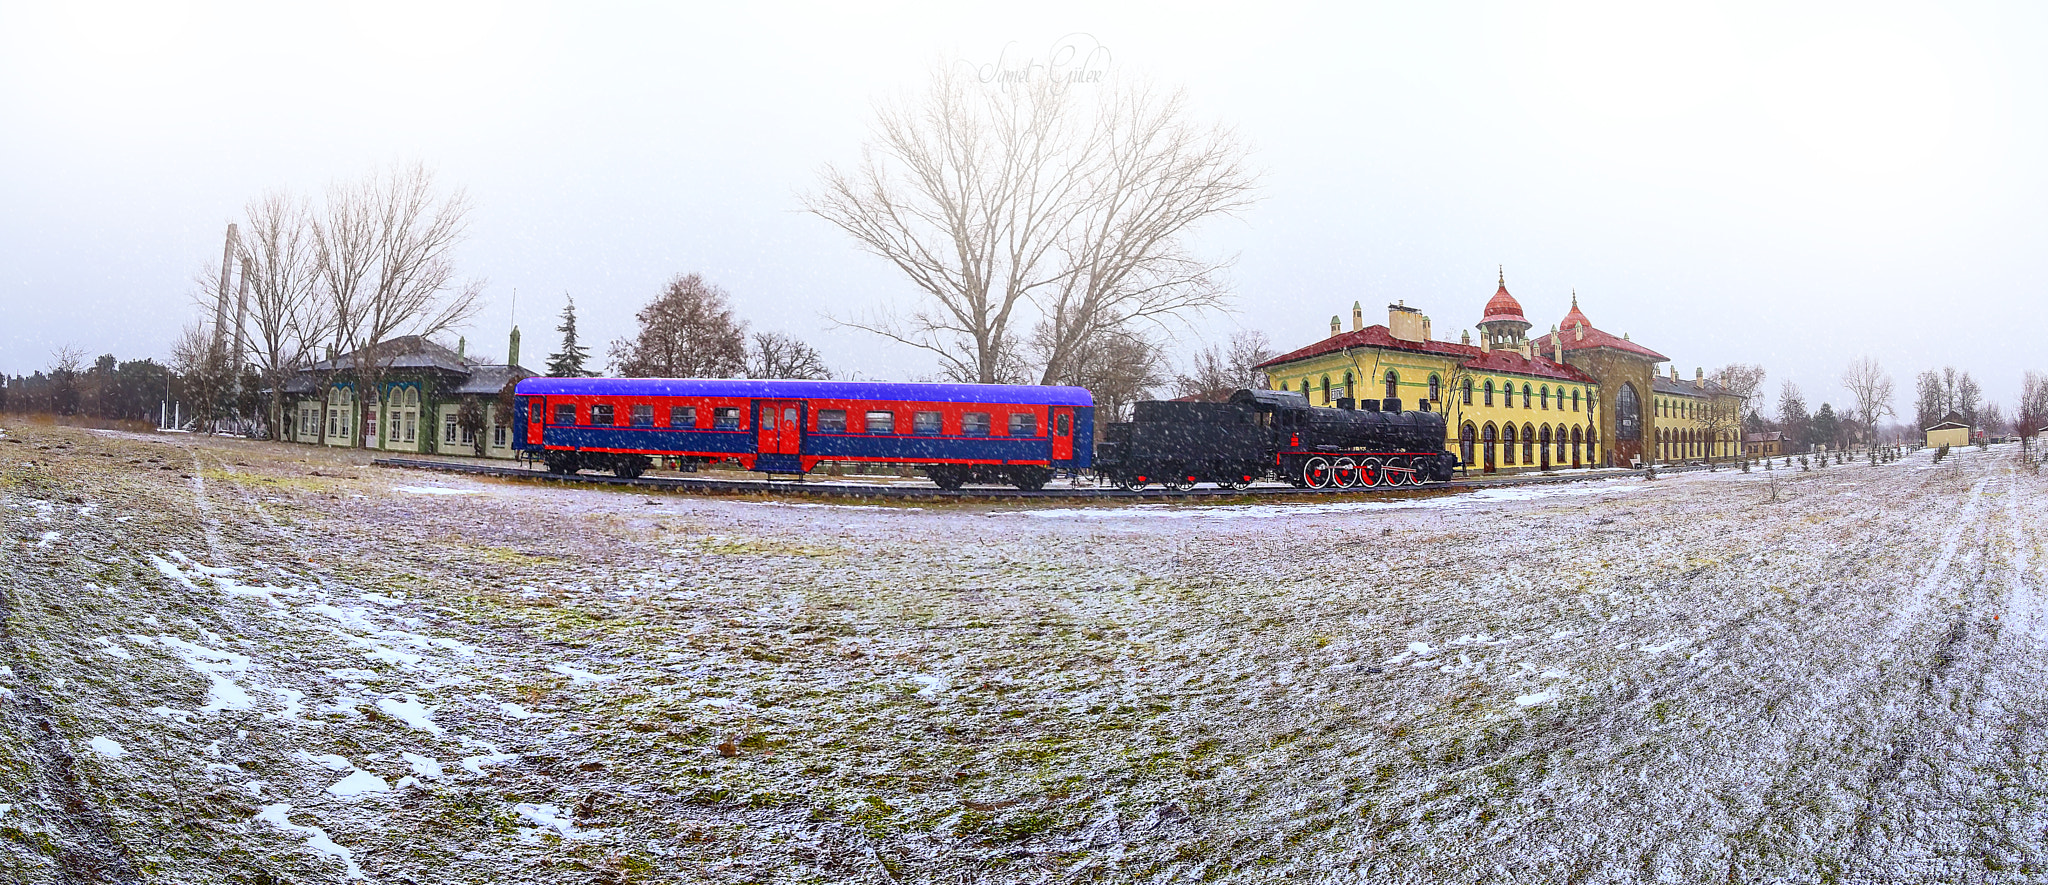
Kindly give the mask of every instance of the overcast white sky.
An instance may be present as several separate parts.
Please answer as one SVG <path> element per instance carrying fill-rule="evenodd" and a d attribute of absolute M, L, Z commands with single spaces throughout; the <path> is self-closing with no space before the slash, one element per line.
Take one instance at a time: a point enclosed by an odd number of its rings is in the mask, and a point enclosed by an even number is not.
<path fill-rule="evenodd" d="M 1395 298 L 1426 310 L 1445 339 L 1476 322 L 1498 266 L 1540 329 L 1562 317 L 1573 287 L 1594 323 L 1670 354 L 1682 371 L 1750 360 L 1839 405 L 1842 365 L 1867 352 L 1893 372 L 1909 415 L 1912 373 L 1945 362 L 1970 370 L 2008 404 L 2024 368 L 2048 369 L 2040 335 L 2048 257 L 2043 158 L 2048 156 L 2048 6 L 1857 4 L 1654 9 L 1649 4 L 1270 7 L 955 4 L 680 11 L 666 6 L 352 4 L 323 11 L 283 5 L 0 3 L 0 372 L 34 371 L 63 343 L 127 358 L 166 355 L 175 330 L 192 317 L 191 282 L 247 199 L 278 185 L 311 192 L 397 160 L 423 160 L 478 204 L 461 267 L 489 280 L 489 307 L 467 331 L 473 350 L 502 356 L 514 289 L 528 367 L 545 360 L 565 291 L 576 296 L 586 338 L 600 353 L 669 275 L 696 270 L 729 290 L 746 320 L 811 339 L 838 371 L 905 380 L 936 371 L 925 356 L 828 323 L 826 317 L 915 298 L 908 282 L 797 205 L 824 163 L 855 158 L 875 101 L 919 86 L 935 59 L 1041 58 L 1059 38 L 1078 33 L 1101 43 L 1122 69 L 1189 90 L 1197 114 L 1238 127 L 1265 173 L 1262 203 L 1200 232 L 1205 254 L 1240 257 L 1232 275 L 1240 312 L 1202 322 L 1179 349 L 1252 326 L 1287 350 L 1325 335 L 1329 316 L 1362 299 L 1373 322 Z"/>

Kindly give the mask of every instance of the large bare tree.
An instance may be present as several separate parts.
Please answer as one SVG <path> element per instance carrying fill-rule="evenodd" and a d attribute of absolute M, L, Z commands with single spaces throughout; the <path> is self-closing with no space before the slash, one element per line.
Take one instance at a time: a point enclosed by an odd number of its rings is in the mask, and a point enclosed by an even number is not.
<path fill-rule="evenodd" d="M 2023 451 L 2030 451 L 2035 436 L 2048 429 L 2048 374 L 2030 370 L 2024 372 L 2020 395 L 2014 417 L 2015 429 L 2023 442 Z"/>
<path fill-rule="evenodd" d="M 726 292 L 695 273 L 673 277 L 660 295 L 635 314 L 641 330 L 634 338 L 614 340 L 609 350 L 613 372 L 626 377 L 720 378 L 740 376 L 747 371 L 745 324 L 736 318 Z"/>
<path fill-rule="evenodd" d="M 806 207 L 903 271 L 927 297 L 911 312 L 840 321 L 932 353 L 956 380 L 992 383 L 1036 379 L 1043 384 L 1083 374 L 1080 363 L 1099 360 L 1107 339 L 1127 338 L 1145 323 L 1163 324 L 1225 303 L 1217 263 L 1196 259 L 1182 241 L 1198 222 L 1249 206 L 1255 179 L 1244 164 L 1245 150 L 1232 131 L 1190 123 L 1183 98 L 1128 84 L 1082 88 L 1048 76 L 983 85 L 957 65 L 936 70 L 928 93 L 920 103 L 883 106 L 858 169 L 826 168 L 822 190 L 805 198 Z"/>
<path fill-rule="evenodd" d="M 432 336 L 466 321 L 478 309 L 482 280 L 457 283 L 452 251 L 466 238 L 470 200 L 461 188 L 442 194 L 425 165 L 398 166 L 356 182 L 331 186 L 324 215 L 315 221 L 314 235 L 319 257 L 318 279 L 330 313 L 335 345 L 355 355 L 352 367 L 362 391 L 376 392 L 392 356 L 380 345 L 406 335 Z M 367 424 L 358 417 L 353 423 L 355 444 L 364 443 Z M 357 402 L 358 411 L 369 402 L 366 395 Z"/>
<path fill-rule="evenodd" d="M 1873 357 L 1863 356 L 1851 361 L 1841 378 L 1854 403 L 1854 420 L 1865 430 L 1865 439 L 1873 445 L 1876 441 L 1876 425 L 1881 418 L 1895 414 L 1892 402 L 1895 393 L 1893 380 Z"/>
<path fill-rule="evenodd" d="M 321 344 L 328 342 L 335 315 L 316 294 L 321 270 L 311 208 L 304 198 L 283 190 L 273 190 L 249 202 L 245 209 L 246 234 L 241 239 L 243 281 L 253 296 L 246 338 L 251 357 L 270 392 L 268 418 L 273 437 L 283 428 L 283 386 Z"/>

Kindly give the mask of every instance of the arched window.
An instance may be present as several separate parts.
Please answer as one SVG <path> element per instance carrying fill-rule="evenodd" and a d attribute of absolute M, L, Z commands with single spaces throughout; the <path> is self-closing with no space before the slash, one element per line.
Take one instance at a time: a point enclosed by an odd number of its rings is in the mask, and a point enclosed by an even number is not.
<path fill-rule="evenodd" d="M 1532 390 L 1531 385 L 1524 383 L 1522 389 L 1522 408 L 1527 409 L 1532 407 Z"/>
<path fill-rule="evenodd" d="M 1462 401 L 1464 405 L 1472 405 L 1474 401 L 1474 385 L 1472 379 L 1467 378 L 1462 381 Z"/>
<path fill-rule="evenodd" d="M 1575 389 L 1572 392 L 1571 404 L 1572 411 L 1579 411 L 1580 405 L 1580 394 L 1579 390 Z"/>
<path fill-rule="evenodd" d="M 1354 379 L 1352 371 L 1345 371 L 1343 379 L 1343 388 L 1339 395 L 1343 397 L 1348 397 L 1357 398 L 1357 391 L 1354 385 Z"/>
<path fill-rule="evenodd" d="M 1539 389 L 1539 398 L 1540 408 L 1547 410 L 1550 408 L 1550 389 L 1546 384 Z"/>
<path fill-rule="evenodd" d="M 1432 373 L 1429 377 L 1429 399 L 1432 401 L 1441 401 L 1440 388 L 1440 377 L 1436 374 Z"/>
<path fill-rule="evenodd" d="M 1331 383 L 1328 375 L 1321 376 L 1321 386 L 1322 400 L 1324 405 L 1330 404 L 1331 400 Z"/>
<path fill-rule="evenodd" d="M 1484 383 L 1484 406 L 1494 406 L 1495 390 L 1493 379 L 1487 379 Z"/>
<path fill-rule="evenodd" d="M 1581 466 L 1583 439 L 1582 429 L 1574 425 L 1571 429 L 1571 437 L 1572 453 L 1571 460 L 1574 467 Z"/>
<path fill-rule="evenodd" d="M 1515 444 L 1517 440 L 1517 431 L 1514 425 L 1510 424 L 1502 427 L 1503 463 L 1507 465 L 1515 465 Z"/>
<path fill-rule="evenodd" d="M 1398 389 L 1398 376 L 1396 372 L 1392 370 L 1388 370 L 1385 375 L 1385 398 L 1396 398 L 1399 396 Z"/>
<path fill-rule="evenodd" d="M 1289 392 L 1289 382 L 1283 381 L 1280 390 L 1283 392 Z"/>
<path fill-rule="evenodd" d="M 1542 456 L 1545 458 L 1551 458 L 1552 432 L 1551 426 L 1547 424 L 1539 428 L 1540 444 L 1542 448 Z"/>
<path fill-rule="evenodd" d="M 1484 461 L 1484 468 L 1486 472 L 1492 472 L 1495 468 L 1497 462 L 1496 457 L 1496 447 L 1498 436 L 1497 427 L 1490 422 L 1484 428 L 1482 437 L 1484 449 L 1483 453 Z"/>
<path fill-rule="evenodd" d="M 1566 460 L 1567 444 L 1567 427 L 1558 424 L 1554 438 L 1553 459 L 1560 464 Z"/>
<path fill-rule="evenodd" d="M 1460 453 L 1461 463 L 1469 467 L 1473 461 L 1476 430 L 1472 423 L 1467 422 L 1461 427 L 1460 438 Z M 1469 380 L 1467 390 L 1469 395 Z"/>
<path fill-rule="evenodd" d="M 1637 391 L 1631 383 L 1624 382 L 1617 393 L 1615 408 L 1615 417 L 1617 437 L 1624 441 L 1640 441 L 1643 421 L 1642 408 Z"/>
<path fill-rule="evenodd" d="M 1537 435 L 1534 426 L 1524 424 L 1522 438 L 1523 446 L 1522 459 L 1524 464 L 1533 464 L 1536 460 L 1536 454 L 1534 450 Z"/>

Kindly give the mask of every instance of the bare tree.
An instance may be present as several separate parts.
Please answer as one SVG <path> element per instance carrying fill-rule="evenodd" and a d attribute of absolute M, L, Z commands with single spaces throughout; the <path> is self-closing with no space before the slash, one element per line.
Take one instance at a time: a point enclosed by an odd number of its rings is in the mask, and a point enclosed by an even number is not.
<path fill-rule="evenodd" d="M 1811 418 L 1807 410 L 1803 395 L 1795 383 L 1788 379 L 1782 383 L 1778 404 L 1778 422 L 1780 430 L 1786 434 L 1791 445 L 1803 451 L 1808 442 Z"/>
<path fill-rule="evenodd" d="M 273 436 L 283 427 L 283 386 L 330 335 L 334 316 L 316 295 L 321 270 L 311 210 L 304 199 L 283 190 L 273 190 L 252 201 L 245 207 L 247 234 L 242 240 L 243 279 L 254 295 L 248 341 L 252 359 L 270 392 L 268 419 Z"/>
<path fill-rule="evenodd" d="M 777 332 L 755 332 L 748 343 L 747 372 L 749 377 L 760 379 L 824 379 L 830 377 L 830 372 L 817 351 L 805 342 L 793 336 Z"/>
<path fill-rule="evenodd" d="M 806 209 L 846 231 L 862 248 L 895 264 L 929 299 L 906 316 L 892 314 L 841 322 L 931 352 L 956 380 L 993 383 L 1037 376 L 1041 384 L 1073 376 L 1104 352 L 1091 339 L 1127 335 L 1133 322 L 1160 323 L 1223 304 L 1216 264 L 1195 260 L 1181 246 L 1181 236 L 1204 219 L 1249 205 L 1253 177 L 1243 169 L 1244 150 L 1229 131 L 1189 125 L 1180 96 L 1161 98 L 1142 88 L 1108 88 L 1100 101 L 1086 101 L 1078 90 L 1051 77 L 984 87 L 956 66 L 937 70 L 923 104 L 883 107 L 858 170 L 825 169 L 822 191 L 805 198 Z M 1033 366 L 1027 365 L 1019 311 L 1034 299 L 1040 316 L 1029 337 Z"/>
<path fill-rule="evenodd" d="M 2034 437 L 2044 430 L 2048 430 L 2048 374 L 2030 370 L 2024 373 L 2020 396 L 2015 415 L 2016 432 L 2021 436 L 2024 450 L 2030 451 Z"/>
<path fill-rule="evenodd" d="M 214 346 L 217 337 L 202 320 L 184 326 L 172 343 L 171 368 L 176 375 L 191 407 L 190 414 L 194 424 L 210 427 L 223 416 L 227 397 L 225 388 L 230 382 L 230 371 L 223 353 Z"/>
<path fill-rule="evenodd" d="M 1895 414 L 1892 403 L 1894 395 L 1894 382 L 1874 358 L 1864 356 L 1853 360 L 1845 370 L 1841 380 L 1854 401 L 1854 420 L 1865 430 L 1865 439 L 1874 440 L 1878 421 L 1884 417 Z"/>
<path fill-rule="evenodd" d="M 728 378 L 746 374 L 745 324 L 735 318 L 727 293 L 695 273 L 673 277 L 660 295 L 635 314 L 641 329 L 635 338 L 614 340 L 609 350 L 614 373 L 628 377 Z"/>
<path fill-rule="evenodd" d="M 431 336 L 457 326 L 476 312 L 483 283 L 479 279 L 457 284 L 451 253 L 465 238 L 471 203 L 461 188 L 443 195 L 436 190 L 432 171 L 418 164 L 398 167 L 353 184 L 338 184 L 330 188 L 325 214 L 313 227 L 320 261 L 318 279 L 329 306 L 335 345 L 354 354 L 353 369 L 362 389 L 374 395 L 392 356 L 378 346 L 405 335 Z M 368 422 L 354 420 L 355 443 L 362 444 Z M 356 405 L 368 406 L 368 395 Z"/>
<path fill-rule="evenodd" d="M 1255 330 L 1246 330 L 1234 334 L 1225 346 L 1212 345 L 1197 352 L 1191 361 L 1188 372 L 1176 375 L 1174 385 L 1178 397 L 1198 396 L 1209 401 L 1224 402 L 1237 390 L 1256 386 L 1254 367 L 1270 359 L 1273 355 L 1268 339 L 1263 333 Z"/>
<path fill-rule="evenodd" d="M 1709 462 L 1714 458 L 1713 441 L 1719 441 L 1732 435 L 1735 450 L 1739 452 L 1741 448 L 1744 419 L 1749 410 L 1749 404 L 1758 394 L 1766 377 L 1766 371 L 1761 365 L 1735 363 L 1724 366 L 1712 373 L 1710 380 L 1721 387 L 1726 393 L 1709 397 L 1709 406 L 1699 414 L 1699 418 L 1709 440 Z"/>

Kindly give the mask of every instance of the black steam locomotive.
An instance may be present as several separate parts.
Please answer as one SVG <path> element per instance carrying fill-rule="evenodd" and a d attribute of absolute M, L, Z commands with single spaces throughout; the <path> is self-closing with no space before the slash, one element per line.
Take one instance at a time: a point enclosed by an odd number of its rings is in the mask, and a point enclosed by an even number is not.
<path fill-rule="evenodd" d="M 1240 389 L 1225 403 L 1147 401 L 1136 404 L 1132 422 L 1108 424 L 1095 453 L 1095 470 L 1120 488 L 1135 489 L 1154 482 L 1183 491 L 1200 482 L 1213 482 L 1228 488 L 1242 488 L 1270 475 L 1302 488 L 1341 489 L 1412 485 L 1450 479 L 1458 459 L 1444 448 L 1447 424 L 1442 413 L 1402 410 L 1400 400 L 1339 401 L 1339 407 L 1311 407 L 1303 393 Z"/>

